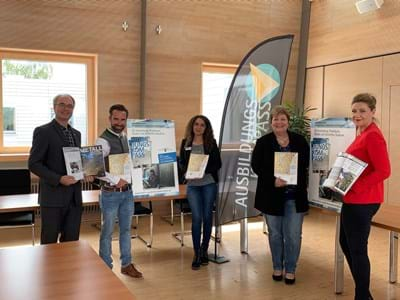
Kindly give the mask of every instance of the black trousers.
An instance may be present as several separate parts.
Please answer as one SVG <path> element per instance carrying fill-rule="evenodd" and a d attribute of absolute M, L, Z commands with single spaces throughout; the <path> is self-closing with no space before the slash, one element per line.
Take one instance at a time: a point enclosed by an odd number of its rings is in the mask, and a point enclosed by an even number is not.
<path fill-rule="evenodd" d="M 378 210 L 380 206 L 379 204 L 367 204 L 363 205 L 359 204 L 349 204 L 343 203 L 341 214 L 340 244 L 349 266 L 355 283 L 355 300 L 366 300 L 373 299 L 369 291 L 370 281 L 370 263 L 368 255 L 368 239 L 370 232 L 372 218 Z"/>
<path fill-rule="evenodd" d="M 68 206 L 64 207 L 45 207 L 41 206 L 41 244 L 57 243 L 60 236 L 59 242 L 75 241 L 79 239 L 80 229 L 82 210 L 82 206 L 71 202 Z"/>

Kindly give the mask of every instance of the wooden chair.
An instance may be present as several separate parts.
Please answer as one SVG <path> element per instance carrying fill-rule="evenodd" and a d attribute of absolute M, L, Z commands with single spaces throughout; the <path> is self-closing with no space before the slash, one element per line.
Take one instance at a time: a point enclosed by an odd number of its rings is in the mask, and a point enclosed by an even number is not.
<path fill-rule="evenodd" d="M 5 195 L 28 194 L 31 192 L 31 178 L 29 170 L 25 169 L 9 169 L 7 170 L 0 170 L 0 195 Z M 32 235 L 32 245 L 35 245 L 35 211 L 23 211 L 21 212 L 9 212 L 0 214 L 0 229 L 5 229 L 25 227 L 30 227 Z"/>

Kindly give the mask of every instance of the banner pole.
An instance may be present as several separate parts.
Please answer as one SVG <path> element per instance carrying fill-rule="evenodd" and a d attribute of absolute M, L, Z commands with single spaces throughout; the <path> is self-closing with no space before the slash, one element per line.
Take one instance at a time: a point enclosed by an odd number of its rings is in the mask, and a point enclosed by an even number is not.
<path fill-rule="evenodd" d="M 240 247 L 241 253 L 248 253 L 248 220 L 249 219 L 245 218 L 240 221 Z"/>
<path fill-rule="evenodd" d="M 225 263 L 230 261 L 229 259 L 223 256 L 219 256 L 219 252 L 218 243 L 221 242 L 220 235 L 221 225 L 220 227 L 219 220 L 219 214 L 218 207 L 219 209 L 218 203 L 218 199 L 216 199 L 215 204 L 215 213 L 214 218 L 215 230 L 214 249 L 214 254 L 209 254 L 209 261 L 219 264 Z"/>

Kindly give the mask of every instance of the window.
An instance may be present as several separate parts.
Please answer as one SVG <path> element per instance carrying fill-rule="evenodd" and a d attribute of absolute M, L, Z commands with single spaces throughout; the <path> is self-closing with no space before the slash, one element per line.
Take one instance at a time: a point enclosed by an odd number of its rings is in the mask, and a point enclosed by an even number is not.
<path fill-rule="evenodd" d="M 230 85 L 237 67 L 236 65 L 205 64 L 203 64 L 202 81 L 202 114 L 209 118 L 213 128 L 215 138 L 218 143 L 223 112 L 227 95 L 229 90 Z"/>
<path fill-rule="evenodd" d="M 95 107 L 94 102 L 94 74 L 96 59 L 95 55 L 62 54 L 45 52 L 10 50 L 2 51 L 0 48 L 0 68 L 1 72 L 0 83 L 0 106 L 3 112 L 0 117 L 2 131 L 0 135 L 0 153 L 24 153 L 28 152 L 32 142 L 32 136 L 34 128 L 49 122 L 54 118 L 53 99 L 55 95 L 63 93 L 71 94 L 76 101 L 73 116 L 70 121 L 71 125 L 82 133 L 82 145 L 87 145 L 94 141 L 95 127 L 89 124 L 94 124 Z"/>

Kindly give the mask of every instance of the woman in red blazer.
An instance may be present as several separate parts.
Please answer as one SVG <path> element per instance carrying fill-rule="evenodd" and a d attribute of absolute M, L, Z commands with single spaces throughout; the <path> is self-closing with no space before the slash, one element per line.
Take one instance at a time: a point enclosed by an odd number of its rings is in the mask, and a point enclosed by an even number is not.
<path fill-rule="evenodd" d="M 384 180 L 390 176 L 390 165 L 386 142 L 380 130 L 375 123 L 374 115 L 376 110 L 376 101 L 375 97 L 367 93 L 355 95 L 352 102 L 352 110 L 353 120 L 357 129 L 357 136 L 351 145 L 347 148 L 346 152 L 354 156 L 369 164 L 351 188 L 348 193 L 344 196 L 341 217 L 340 243 L 350 268 L 355 284 L 355 300 L 362 300 L 373 299 L 369 291 L 370 279 L 370 264 L 368 256 L 368 239 L 371 225 L 371 221 L 384 199 L 383 184 Z"/>

